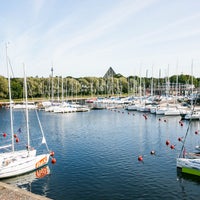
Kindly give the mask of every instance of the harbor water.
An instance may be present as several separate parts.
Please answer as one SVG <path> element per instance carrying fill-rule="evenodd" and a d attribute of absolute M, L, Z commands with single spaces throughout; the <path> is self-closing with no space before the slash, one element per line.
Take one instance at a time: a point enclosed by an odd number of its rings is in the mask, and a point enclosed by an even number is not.
<path fill-rule="evenodd" d="M 50 161 L 48 166 L 37 171 L 18 177 L 3 181 L 13 184 L 32 192 L 53 199 L 59 199 L 72 200 L 80 199 L 84 200 L 99 199 L 113 199 L 117 200 L 126 199 L 143 199 L 147 200 L 182 199 L 199 199 L 200 177 L 182 174 L 177 171 L 176 164 L 176 159 L 180 152 L 182 145 L 178 138 L 184 138 L 188 125 L 189 121 L 183 121 L 183 126 L 179 122 L 181 117 L 167 117 L 148 114 L 144 118 L 144 113 L 135 111 L 129 112 L 123 109 L 118 109 L 114 110 L 92 110 L 88 112 L 59 114 L 38 111 L 49 148 L 55 152 L 55 157 L 57 161 L 53 166 Z M 200 134 L 194 134 L 200 129 L 198 120 L 191 123 L 186 141 L 186 151 L 194 151 L 195 146 L 200 143 Z M 0 132 L 10 132 L 9 117 L 9 110 L 5 109 L 0 109 Z M 34 116 L 34 111 L 30 111 L 30 117 L 29 115 L 31 137 L 37 137 L 39 133 L 39 126 L 36 125 L 36 119 Z M 23 129 L 25 123 L 21 120 L 22 110 L 14 110 L 14 130 Z M 138 156 L 142 156 L 143 160 L 138 162 Z M 172 143 L 176 149 L 169 148 Z M 1 135 L 0 143 L 5 139 Z M 170 145 L 166 145 L 166 140 L 170 141 Z M 152 150 L 156 154 L 151 154 Z M 20 136 L 22 138 L 23 130 Z"/>

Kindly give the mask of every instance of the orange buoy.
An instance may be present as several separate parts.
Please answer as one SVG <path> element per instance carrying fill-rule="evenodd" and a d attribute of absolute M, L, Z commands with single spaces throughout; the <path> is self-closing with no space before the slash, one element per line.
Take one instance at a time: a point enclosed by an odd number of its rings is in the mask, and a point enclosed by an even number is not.
<path fill-rule="evenodd" d="M 180 138 L 179 136 L 178 141 L 181 142 L 182 140 L 181 136 Z"/>
<path fill-rule="evenodd" d="M 54 158 L 52 158 L 51 163 L 54 164 L 56 163 L 56 159 Z"/>
<path fill-rule="evenodd" d="M 175 145 L 171 145 L 170 147 L 171 149 L 175 149 Z"/>
<path fill-rule="evenodd" d="M 52 157 L 55 155 L 54 151 L 51 151 L 50 153 L 50 157 L 51 155 Z"/>
<path fill-rule="evenodd" d="M 166 140 L 166 144 L 167 146 L 171 143 L 170 142 L 169 140 Z"/>
<path fill-rule="evenodd" d="M 181 121 L 180 125 L 183 126 L 183 123 Z"/>
<path fill-rule="evenodd" d="M 138 157 L 138 161 L 141 161 L 139 162 L 143 161 L 143 157 L 141 155 L 139 156 Z"/>

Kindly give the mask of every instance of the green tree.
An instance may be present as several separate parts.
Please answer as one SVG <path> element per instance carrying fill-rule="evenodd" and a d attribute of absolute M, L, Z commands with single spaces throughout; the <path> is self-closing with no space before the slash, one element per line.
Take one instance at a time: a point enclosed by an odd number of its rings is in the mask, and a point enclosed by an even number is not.
<path fill-rule="evenodd" d="M 2 76 L 0 76 L 0 97 L 1 99 L 8 98 L 8 80 Z"/>
<path fill-rule="evenodd" d="M 23 89 L 24 88 L 23 85 L 23 79 L 21 78 L 12 78 L 11 81 L 11 90 L 12 98 L 15 99 L 21 99 L 25 96 L 22 95 L 24 94 Z"/>

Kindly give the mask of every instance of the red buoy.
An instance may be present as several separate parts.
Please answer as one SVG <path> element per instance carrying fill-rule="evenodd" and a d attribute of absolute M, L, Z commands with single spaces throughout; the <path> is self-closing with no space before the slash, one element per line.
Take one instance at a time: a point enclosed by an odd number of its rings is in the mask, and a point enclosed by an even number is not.
<path fill-rule="evenodd" d="M 138 161 L 143 161 L 143 157 L 141 155 L 139 156 L 138 157 Z"/>
<path fill-rule="evenodd" d="M 159 121 L 161 121 L 161 118 L 159 118 Z"/>
<path fill-rule="evenodd" d="M 16 142 L 18 143 L 19 142 L 19 138 L 16 138 Z"/>
<path fill-rule="evenodd" d="M 5 133 L 3 133 L 3 137 L 6 137 L 8 135 Z"/>
<path fill-rule="evenodd" d="M 169 140 L 166 140 L 166 144 L 167 146 L 171 143 L 170 142 Z"/>
<path fill-rule="evenodd" d="M 183 123 L 181 121 L 180 125 L 183 126 Z"/>
<path fill-rule="evenodd" d="M 196 136 L 198 134 L 198 130 L 196 130 L 195 132 Z"/>
<path fill-rule="evenodd" d="M 175 149 L 175 145 L 171 145 L 170 147 L 171 149 Z"/>
<path fill-rule="evenodd" d="M 180 138 L 179 136 L 178 141 L 181 142 L 182 140 L 181 136 Z"/>
<path fill-rule="evenodd" d="M 18 135 L 14 134 L 14 138 L 17 138 L 17 136 Z"/>
<path fill-rule="evenodd" d="M 56 159 L 54 158 L 52 158 L 51 163 L 54 164 L 56 163 Z"/>
<path fill-rule="evenodd" d="M 50 153 L 50 157 L 51 155 L 52 157 L 55 155 L 54 151 L 51 151 Z"/>

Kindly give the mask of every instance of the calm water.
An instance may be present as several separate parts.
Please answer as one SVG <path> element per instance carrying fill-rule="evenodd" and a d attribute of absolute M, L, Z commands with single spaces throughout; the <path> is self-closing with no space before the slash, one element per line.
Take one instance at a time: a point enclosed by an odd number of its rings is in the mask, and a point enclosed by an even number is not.
<path fill-rule="evenodd" d="M 46 137 L 49 148 L 55 151 L 55 156 L 58 162 L 53 166 L 50 162 L 48 167 L 39 172 L 39 175 L 44 175 L 47 169 L 49 174 L 39 179 L 35 179 L 35 173 L 28 174 L 19 178 L 11 179 L 12 184 L 17 184 L 37 194 L 43 195 L 53 199 L 111 199 L 169 199 L 199 199 L 200 177 L 184 176 L 178 173 L 176 167 L 176 158 L 182 145 L 177 138 L 184 136 L 186 132 L 188 122 L 184 122 L 182 127 L 179 123 L 180 117 L 162 117 L 149 114 L 146 121 L 142 113 L 134 112 L 129 112 L 122 110 L 113 111 L 105 110 L 95 110 L 89 112 L 81 113 L 61 114 L 47 113 L 39 111 L 40 118 Z M 186 145 L 188 150 L 192 150 L 200 141 L 199 135 L 195 135 L 195 131 L 199 129 L 199 121 L 192 122 Z M 6 131 L 9 132 L 9 110 L 0 109 L 0 132 Z M 30 114 L 31 128 L 35 131 L 35 138 L 39 131 L 34 114 L 32 110 Z M 14 111 L 14 118 L 18 123 L 14 129 L 24 126 L 23 122 L 19 121 L 22 111 Z M 168 140 L 175 145 L 175 150 L 171 150 L 165 143 Z M 138 161 L 138 155 L 143 155 L 143 162 Z M 155 150 L 157 155 L 150 155 L 151 150 Z"/>

